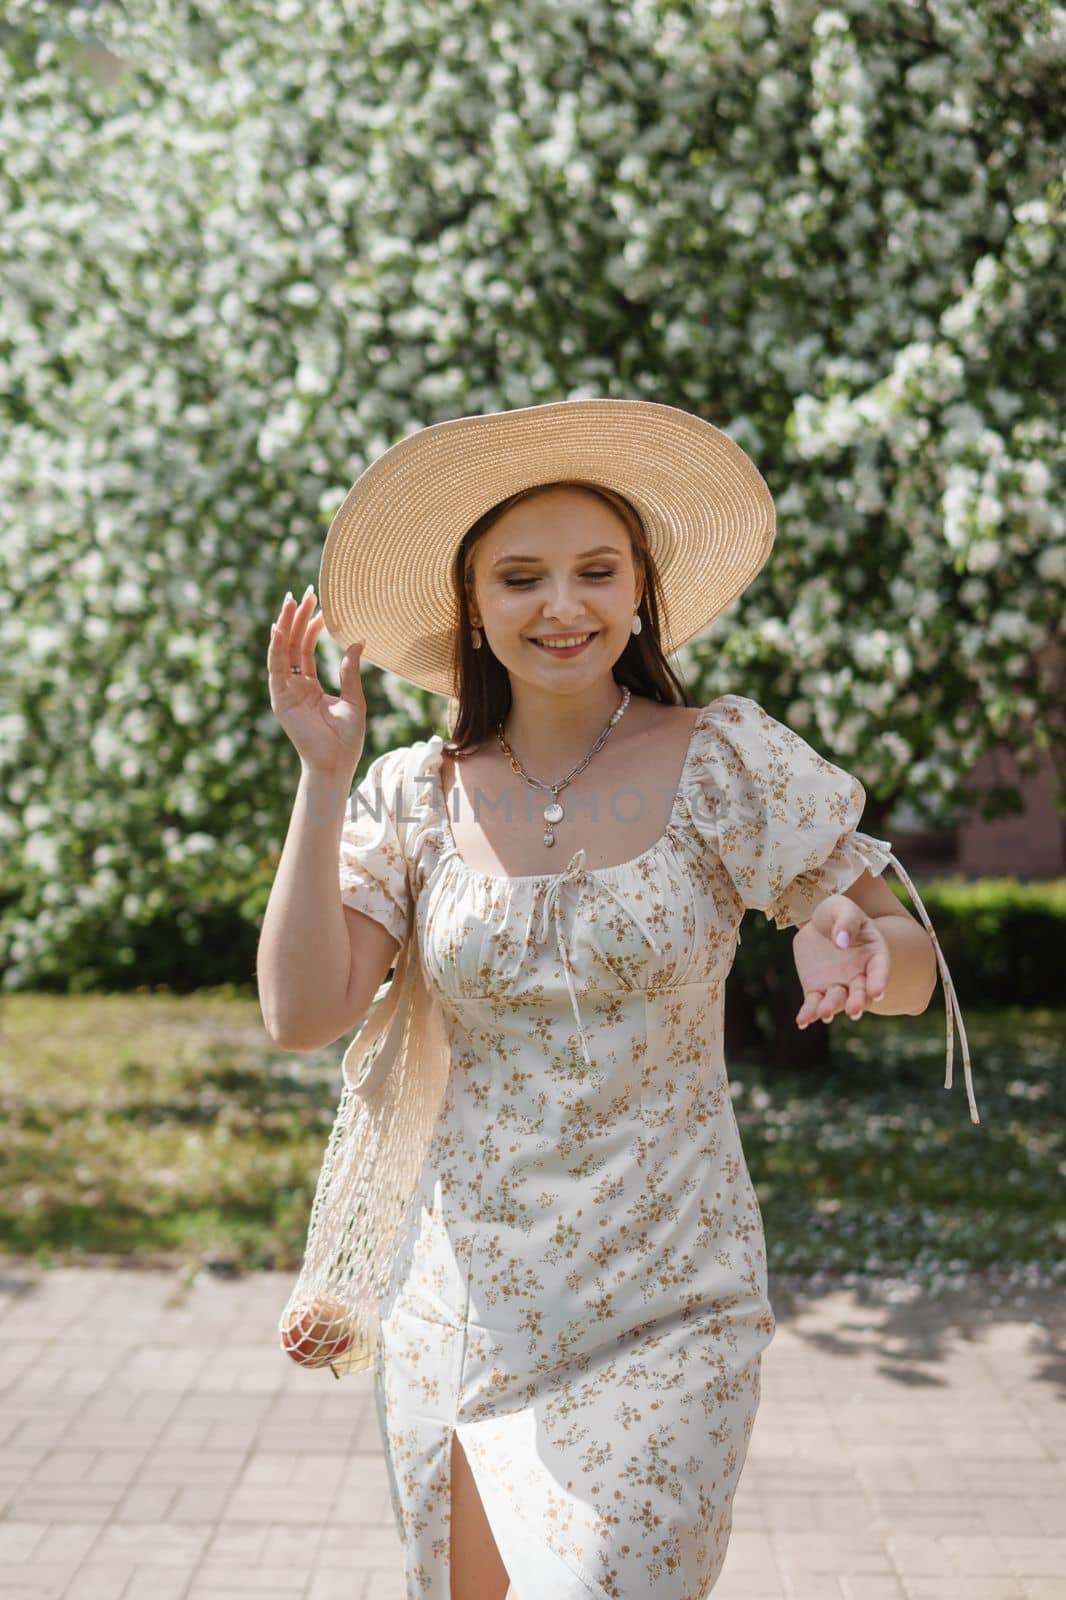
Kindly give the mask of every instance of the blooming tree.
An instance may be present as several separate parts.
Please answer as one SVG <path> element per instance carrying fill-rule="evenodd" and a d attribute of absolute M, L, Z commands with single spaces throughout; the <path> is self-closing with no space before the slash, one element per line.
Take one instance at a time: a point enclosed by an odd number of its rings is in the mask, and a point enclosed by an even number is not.
<path fill-rule="evenodd" d="M 895 801 L 934 822 L 958 813 L 975 759 L 994 743 L 1063 755 L 1055 708 L 1066 575 L 1057 353 L 1062 349 L 1064 8 L 1031 0 L 856 0 L 827 8 L 799 0 L 171 0 L 73 5 L 13 0 L 0 21 L 0 561 L 3 659 L 0 962 L 6 987 L 118 979 L 136 966 L 137 925 L 168 916 L 177 946 L 193 941 L 201 908 L 245 893 L 254 920 L 291 805 L 296 766 L 266 698 L 266 638 L 284 592 L 314 579 L 328 521 L 359 471 L 406 432 L 446 417 L 592 394 L 663 400 L 709 417 L 752 453 L 776 497 L 779 535 L 769 562 L 742 599 L 679 656 L 695 697 L 749 693 L 862 778 L 879 812 Z M 367 667 L 371 716 L 366 757 L 444 722 L 442 701 Z M 324 642 L 319 670 L 335 686 L 338 649 Z"/>

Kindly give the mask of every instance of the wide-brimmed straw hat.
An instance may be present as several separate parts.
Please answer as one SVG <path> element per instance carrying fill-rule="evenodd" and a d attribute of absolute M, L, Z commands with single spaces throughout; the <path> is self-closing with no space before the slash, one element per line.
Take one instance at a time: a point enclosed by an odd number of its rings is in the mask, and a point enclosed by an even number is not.
<path fill-rule="evenodd" d="M 453 658 L 458 616 L 453 570 L 456 548 L 471 526 L 496 503 L 528 487 L 557 480 L 586 480 L 623 494 L 640 514 L 661 580 L 661 646 L 667 656 L 710 625 L 756 577 L 772 549 L 776 523 L 772 494 L 755 464 L 737 443 L 710 422 L 665 403 L 615 398 L 585 398 L 451 419 L 421 428 L 390 447 L 361 472 L 331 522 L 322 552 L 318 596 L 327 632 L 343 647 L 364 639 L 363 659 L 434 692 L 454 698 Z"/>

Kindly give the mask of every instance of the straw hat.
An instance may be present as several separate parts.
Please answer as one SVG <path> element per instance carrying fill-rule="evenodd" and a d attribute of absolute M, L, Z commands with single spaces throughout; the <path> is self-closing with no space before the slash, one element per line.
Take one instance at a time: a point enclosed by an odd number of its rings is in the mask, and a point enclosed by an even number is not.
<path fill-rule="evenodd" d="M 364 659 L 430 691 L 454 698 L 453 654 L 458 618 L 452 571 L 456 549 L 466 532 L 491 506 L 524 488 L 561 479 L 589 480 L 629 498 L 641 516 L 662 582 L 662 649 L 667 656 L 710 625 L 754 579 L 770 554 L 775 534 L 775 507 L 768 486 L 749 456 L 724 431 L 685 410 L 655 402 L 610 397 L 560 401 L 443 421 L 418 430 L 392 445 L 361 473 L 330 523 L 321 559 L 318 596 L 326 627 L 341 647 L 363 638 Z"/>

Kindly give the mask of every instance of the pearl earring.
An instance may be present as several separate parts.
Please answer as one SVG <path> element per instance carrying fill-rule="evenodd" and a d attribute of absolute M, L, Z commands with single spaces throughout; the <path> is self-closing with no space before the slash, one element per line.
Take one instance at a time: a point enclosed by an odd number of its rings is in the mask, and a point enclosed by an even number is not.
<path fill-rule="evenodd" d="M 642 626 L 642 621 L 638 613 L 634 613 L 631 623 L 631 634 L 637 635 L 641 632 Z"/>
<path fill-rule="evenodd" d="M 475 650 L 482 648 L 482 635 L 479 627 L 473 626 L 471 630 L 471 638 L 472 646 Z"/>

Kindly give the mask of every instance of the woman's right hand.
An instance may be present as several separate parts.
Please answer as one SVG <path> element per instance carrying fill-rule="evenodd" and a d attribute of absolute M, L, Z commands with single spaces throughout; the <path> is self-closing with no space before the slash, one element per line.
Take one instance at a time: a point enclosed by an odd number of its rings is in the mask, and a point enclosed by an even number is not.
<path fill-rule="evenodd" d="M 310 771 L 354 774 L 361 756 L 365 735 L 367 708 L 361 681 L 360 658 L 365 641 L 350 644 L 340 662 L 340 695 L 326 694 L 316 676 L 315 647 L 325 620 L 321 612 L 314 616 L 315 596 L 310 584 L 299 604 L 288 594 L 272 629 L 267 661 L 271 707 L 306 767 Z M 300 675 L 290 672 L 293 665 L 302 667 Z"/>

